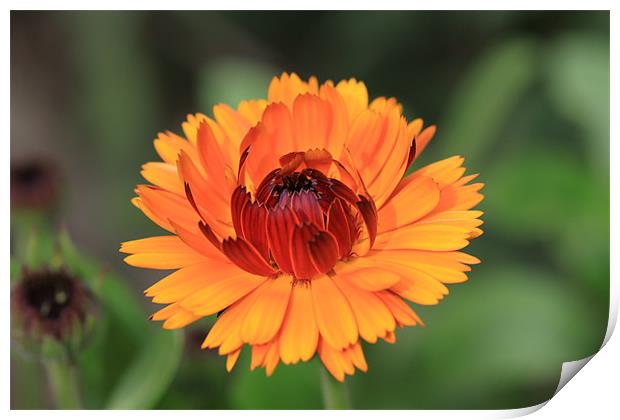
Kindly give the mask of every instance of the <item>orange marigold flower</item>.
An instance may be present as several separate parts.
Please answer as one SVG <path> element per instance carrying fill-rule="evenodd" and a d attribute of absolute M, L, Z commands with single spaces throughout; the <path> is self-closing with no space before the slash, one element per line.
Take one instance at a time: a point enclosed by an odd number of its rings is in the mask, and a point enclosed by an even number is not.
<path fill-rule="evenodd" d="M 433 306 L 449 292 L 445 284 L 467 281 L 466 273 L 479 259 L 459 251 L 481 233 L 481 211 L 470 210 L 483 199 L 480 183 L 469 184 L 477 175 L 464 176 L 463 158 L 456 156 L 434 163 L 402 178 L 435 133 L 435 125 L 424 128 L 421 118 L 408 122 L 402 114 L 402 106 L 393 98 L 378 97 L 369 103 L 366 85 L 353 79 L 319 84 L 315 77 L 303 82 L 296 74 L 283 74 L 271 81 L 266 99 L 242 101 L 236 110 L 222 103 L 213 107 L 213 119 L 202 114 L 190 115 L 182 125 L 184 138 L 169 131 L 159 134 L 153 145 L 163 161 L 144 164 L 142 174 L 152 185 L 139 185 L 132 203 L 171 235 L 124 242 L 121 247 L 128 264 L 139 267 L 177 270 L 146 290 L 146 295 L 165 307 L 151 316 L 169 329 L 181 328 L 207 315 L 219 315 L 201 347 L 218 349 L 227 358 L 226 368 L 231 371 L 244 344 L 251 346 L 251 369 L 261 365 L 269 376 L 280 362 L 290 364 L 311 359 L 317 351 L 325 367 L 340 381 L 358 369 L 367 370 L 360 342 L 395 341 L 395 328 L 423 323 L 405 301 Z"/>

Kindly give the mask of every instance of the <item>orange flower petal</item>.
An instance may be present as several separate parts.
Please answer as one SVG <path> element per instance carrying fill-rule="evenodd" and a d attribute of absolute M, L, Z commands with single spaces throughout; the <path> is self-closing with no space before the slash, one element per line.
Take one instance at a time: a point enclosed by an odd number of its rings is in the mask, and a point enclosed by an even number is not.
<path fill-rule="evenodd" d="M 431 224 L 413 224 L 415 225 L 406 226 L 391 232 L 381 234 L 377 237 L 375 249 L 412 249 L 436 251 L 452 251 L 460 249 L 468 245 L 468 240 L 471 229 L 451 225 Z"/>
<path fill-rule="evenodd" d="M 313 149 L 328 149 L 331 131 L 333 123 L 333 115 L 331 107 L 328 102 L 317 96 L 308 94 L 298 95 L 293 104 L 293 114 L 292 112 L 293 129 L 295 140 L 293 147 L 290 151 L 298 151 L 303 152 Z"/>
<path fill-rule="evenodd" d="M 461 166 L 465 160 L 460 156 L 454 156 L 443 160 L 435 162 L 418 170 L 411 175 L 412 177 L 423 176 L 433 178 L 436 183 L 438 184 L 440 189 L 442 189 L 456 181 L 463 176 L 465 169 Z"/>
<path fill-rule="evenodd" d="M 195 162 L 185 153 L 181 153 L 178 160 L 178 170 L 186 186 L 186 195 L 185 200 L 189 203 L 189 198 L 187 195 L 187 190 L 191 191 L 191 197 L 196 208 L 194 212 L 198 214 L 200 218 L 205 220 L 213 230 L 223 237 L 227 236 L 233 233 L 229 200 L 218 186 L 217 188 L 213 181 L 208 182 L 206 178 L 199 172 Z M 219 180 L 220 186 L 225 182 L 223 178 Z M 199 133 L 199 143 L 202 143 L 200 132 Z M 217 193 L 213 190 L 217 189 Z"/>
<path fill-rule="evenodd" d="M 359 329 L 360 336 L 365 340 L 372 343 L 376 342 L 377 337 L 384 337 L 387 332 L 395 329 L 395 322 L 391 313 L 384 304 L 374 293 L 355 287 L 351 281 L 340 276 L 336 276 L 335 280 L 337 284 L 350 303 Z"/>
<path fill-rule="evenodd" d="M 383 291 L 381 292 L 376 292 L 376 294 L 385 304 L 391 312 L 399 326 L 412 326 L 418 324 L 423 325 L 422 321 L 415 313 L 400 297 L 389 291 Z"/>
<path fill-rule="evenodd" d="M 348 137 L 348 132 L 351 119 L 347 116 L 347 107 L 344 99 L 340 93 L 332 86 L 328 84 L 323 84 L 320 89 L 319 96 L 330 104 L 332 114 L 332 122 L 329 136 L 326 142 L 326 148 L 334 159 L 340 160 L 346 140 Z"/>
<path fill-rule="evenodd" d="M 120 252 L 131 254 L 146 253 L 196 253 L 175 235 L 168 235 L 166 236 L 157 236 L 141 239 L 128 241 L 121 243 Z"/>
<path fill-rule="evenodd" d="M 445 188 L 441 191 L 440 201 L 432 213 L 437 213 L 450 210 L 454 211 L 469 210 L 475 206 L 483 200 L 484 196 L 478 192 L 478 191 L 484 187 L 484 183 L 476 183 L 474 184 L 459 186 L 452 185 Z"/>
<path fill-rule="evenodd" d="M 165 329 L 171 330 L 176 329 L 182 328 L 202 318 L 202 316 L 194 314 L 190 312 L 186 311 L 179 311 L 179 312 L 165 321 L 162 326 Z"/>
<path fill-rule="evenodd" d="M 261 122 L 249 131 L 240 148 L 244 151 L 246 147 L 250 147 L 248 155 L 245 162 L 247 173 L 255 185 L 259 185 L 268 173 L 275 169 L 280 167 L 279 158 L 291 152 L 300 150 L 296 150 L 294 133 L 292 125 L 292 117 L 289 109 L 284 105 L 280 103 L 275 103 L 267 106 L 264 112 Z"/>
<path fill-rule="evenodd" d="M 333 348 L 340 349 L 346 347 L 356 341 L 358 336 L 358 329 L 350 304 L 331 278 L 327 276 L 322 276 L 312 280 L 312 291 L 313 305 L 318 328 L 324 340 L 328 342 Z"/>
<path fill-rule="evenodd" d="M 251 127 L 257 124 L 260 120 L 265 109 L 267 105 L 267 101 L 262 99 L 257 100 L 246 100 L 240 102 L 237 110 L 248 122 Z"/>
<path fill-rule="evenodd" d="M 394 107 L 388 113 L 382 114 L 368 110 L 363 112 L 355 119 L 349 132 L 348 147 L 350 151 L 352 161 L 358 169 L 367 189 L 375 201 L 378 208 L 380 208 L 404 173 L 411 141 L 406 138 L 406 125 L 404 120 L 401 116 L 398 108 Z"/>
<path fill-rule="evenodd" d="M 353 345 L 347 349 L 345 351 L 353 363 L 355 367 L 364 372 L 366 372 L 368 369 L 367 363 L 364 356 L 361 344 L 358 342 Z"/>
<path fill-rule="evenodd" d="M 167 226 L 172 229 L 170 222 L 161 218 L 151 211 L 144 203 L 142 199 L 138 197 L 131 198 L 131 203 L 136 207 L 143 212 L 143 214 L 156 224 L 164 229 L 168 230 Z"/>
<path fill-rule="evenodd" d="M 189 266 L 180 269 L 165 277 L 145 290 L 146 297 L 152 297 L 155 303 L 171 303 L 180 300 L 204 287 L 208 287 L 212 283 L 218 280 L 215 277 L 205 276 L 205 272 L 212 273 L 213 276 L 230 276 L 242 274 L 246 274 L 233 264 L 227 263 L 224 264 L 219 261 L 205 259 L 202 263 Z"/>
<path fill-rule="evenodd" d="M 383 206 L 397 186 L 407 169 L 412 140 L 407 136 L 406 119 L 401 116 L 398 121 L 397 132 L 392 150 L 389 153 L 383 165 L 377 174 L 374 181 L 367 185 L 369 191 L 375 191 L 373 196 L 374 200 L 378 206 Z"/>
<path fill-rule="evenodd" d="M 309 83 L 302 81 L 297 74 L 293 73 L 289 74 L 283 72 L 280 77 L 274 77 L 271 82 L 268 89 L 268 102 L 283 102 L 287 107 L 291 108 L 294 100 L 298 95 L 309 92 L 316 95 L 318 88 L 318 84 L 316 78 L 311 78 Z"/>
<path fill-rule="evenodd" d="M 203 122 L 199 128 L 197 138 L 197 144 L 199 160 L 192 160 L 201 163 L 205 173 L 203 184 L 209 195 L 209 200 L 214 197 L 218 197 L 223 200 L 224 204 L 228 204 L 231 192 L 237 184 L 236 173 L 240 154 L 235 145 L 235 157 L 228 156 L 221 142 L 228 139 L 218 140 L 215 130 L 207 122 Z M 231 147 L 231 143 L 226 143 L 226 147 Z"/>
<path fill-rule="evenodd" d="M 423 121 L 421 118 L 417 118 L 411 122 L 407 125 L 407 133 L 408 137 L 412 139 L 418 136 L 420 133 L 423 127 Z M 416 144 L 416 156 L 420 154 L 421 153 L 420 146 L 419 144 Z"/>
<path fill-rule="evenodd" d="M 155 321 L 160 321 L 165 320 L 177 313 L 181 309 L 178 303 L 173 303 L 162 308 L 157 311 L 151 315 L 149 319 Z"/>
<path fill-rule="evenodd" d="M 415 139 L 416 143 L 416 156 L 419 156 L 424 150 L 430 141 L 433 137 L 436 131 L 436 125 L 430 125 L 423 130 Z"/>
<path fill-rule="evenodd" d="M 191 144 L 196 145 L 197 141 L 197 131 L 200 125 L 204 121 L 209 119 L 203 113 L 198 113 L 196 114 L 188 114 L 186 121 L 182 123 L 182 128 L 186 138 Z"/>
<path fill-rule="evenodd" d="M 327 369 L 338 381 L 343 382 L 344 380 L 345 374 L 341 357 L 339 352 L 328 345 L 323 339 L 319 340 L 318 351 L 320 358 L 324 365 Z"/>
<path fill-rule="evenodd" d="M 345 102 L 350 122 L 352 121 L 364 110 L 368 107 L 368 92 L 366 86 L 362 81 L 358 82 L 355 78 L 350 78 L 352 79 L 340 81 L 336 86 L 337 91 L 341 94 Z"/>
<path fill-rule="evenodd" d="M 125 258 L 125 262 L 130 265 L 138 267 L 158 269 L 175 269 L 199 263 L 205 261 L 205 256 L 197 253 L 180 240 L 177 236 L 160 236 L 125 242 L 121 243 L 120 252 L 134 254 Z"/>
<path fill-rule="evenodd" d="M 219 249 L 214 246 L 212 242 L 201 233 L 194 233 L 182 228 L 182 227 L 171 221 L 170 223 L 176 234 L 180 240 L 195 251 L 211 259 L 227 262 L 226 258 Z"/>
<path fill-rule="evenodd" d="M 160 162 L 148 162 L 142 166 L 141 175 L 148 181 L 157 186 L 182 196 L 184 195 L 184 190 L 183 185 L 179 177 L 176 166 L 171 164 Z"/>
<path fill-rule="evenodd" d="M 395 343 L 396 341 L 396 339 L 395 332 L 390 332 L 382 339 L 387 342 L 391 344 Z"/>
<path fill-rule="evenodd" d="M 221 314 L 209 332 L 202 344 L 201 348 L 214 348 L 219 347 L 219 354 L 226 354 L 240 347 L 243 343 L 240 332 L 243 321 L 252 305 L 260 294 L 260 289 L 257 288 L 233 304 Z"/>
<path fill-rule="evenodd" d="M 283 323 L 280 339 L 280 357 L 285 364 L 296 363 L 300 360 L 307 361 L 311 359 L 316 350 L 318 341 L 319 333 L 314 314 L 311 289 L 313 282 L 300 282 L 293 287 L 287 314 Z"/>
<path fill-rule="evenodd" d="M 251 362 L 250 369 L 253 370 L 257 367 L 263 366 L 265 359 L 267 353 L 271 346 L 271 342 L 263 344 L 256 344 L 251 346 L 252 350 L 251 355 Z"/>
<path fill-rule="evenodd" d="M 244 273 L 238 273 L 234 275 L 212 277 L 210 281 L 181 301 L 180 305 L 196 314 L 204 316 L 214 314 L 225 309 L 255 289 L 259 287 L 265 282 L 265 278 Z"/>
<path fill-rule="evenodd" d="M 282 276 L 266 281 L 258 290 L 259 296 L 249 310 L 243 321 L 241 332 L 241 336 L 244 342 L 252 344 L 262 344 L 272 339 L 281 327 L 288 304 L 292 288 L 290 276 Z"/>
<path fill-rule="evenodd" d="M 392 97 L 388 98 L 384 97 L 378 97 L 373 99 L 369 106 L 372 111 L 378 112 L 383 114 L 387 114 L 393 110 L 397 110 L 400 113 L 402 113 L 402 106 L 396 99 Z"/>
<path fill-rule="evenodd" d="M 420 220 L 415 223 L 419 225 L 428 224 L 437 224 L 453 226 L 465 229 L 469 231 L 468 239 L 472 239 L 477 236 L 476 233 L 480 231 L 477 227 L 481 226 L 484 222 L 478 218 L 484 213 L 481 211 L 454 211 L 449 210 L 436 213 L 434 213 Z"/>
<path fill-rule="evenodd" d="M 324 340 L 320 340 L 318 350 L 320 358 L 324 365 L 328 370 L 338 381 L 343 382 L 346 375 L 353 375 L 355 371 L 355 367 L 365 372 L 367 370 L 367 366 L 359 341 L 344 349 L 340 350 L 335 349 L 330 346 Z"/>
<path fill-rule="evenodd" d="M 226 371 L 231 372 L 235 365 L 239 357 L 241 351 L 241 347 L 236 350 L 232 352 L 228 353 L 227 359 L 226 362 Z"/>
<path fill-rule="evenodd" d="M 241 143 L 245 135 L 251 126 L 249 122 L 244 117 L 229 106 L 225 104 L 218 104 L 213 107 L 213 113 L 216 120 L 231 143 L 233 149 L 238 151 Z M 238 155 L 235 160 L 231 163 L 236 164 L 238 161 Z"/>
<path fill-rule="evenodd" d="M 334 268 L 338 276 L 346 279 L 356 286 L 366 290 L 375 291 L 387 289 L 397 283 L 400 279 L 399 275 L 376 266 L 372 260 L 364 257 L 360 257 L 349 260 L 345 263 L 340 263 Z"/>
<path fill-rule="evenodd" d="M 269 343 L 269 346 L 267 350 L 263 364 L 267 377 L 271 376 L 275 370 L 280 360 L 279 356 L 278 347 L 279 347 L 277 339 L 275 339 Z"/>
<path fill-rule="evenodd" d="M 400 266 L 402 275 L 402 280 L 393 286 L 391 290 L 403 297 L 417 304 L 430 305 L 437 304 L 449 291 L 443 284 L 433 277 L 419 270 L 404 266 Z"/>
<path fill-rule="evenodd" d="M 440 198 L 440 191 L 436 183 L 430 177 L 413 177 L 411 176 L 403 181 L 404 185 L 398 187 L 395 194 L 378 212 L 378 232 L 387 232 L 412 223 L 418 220 L 431 212 L 438 205 Z"/>
<path fill-rule="evenodd" d="M 130 265 L 136 267 L 156 269 L 176 269 L 200 263 L 200 262 L 204 261 L 205 257 L 195 253 L 142 253 L 128 256 L 123 260 Z"/>
<path fill-rule="evenodd" d="M 198 232 L 197 225 L 200 218 L 186 199 L 175 194 L 160 188 L 144 185 L 138 185 L 135 190 L 140 198 L 141 204 L 151 213 L 156 217 L 160 226 L 171 232 L 175 231 L 169 221 L 173 221 L 180 226 L 190 231 Z"/>
<path fill-rule="evenodd" d="M 165 321 L 163 325 L 163 329 L 176 329 L 181 328 L 203 317 L 198 316 L 182 308 L 176 303 L 167 306 L 153 314 L 149 319 L 156 321 Z"/>
<path fill-rule="evenodd" d="M 467 275 L 463 272 L 471 270 L 468 266 L 459 261 L 454 252 L 441 252 L 410 250 L 373 250 L 365 257 L 373 259 L 375 264 L 389 270 L 394 270 L 400 266 L 404 266 L 416 269 L 424 272 L 432 276 L 443 283 L 457 283 L 467 281 Z"/>
<path fill-rule="evenodd" d="M 195 149 L 192 144 L 179 136 L 169 131 L 163 133 L 159 133 L 158 138 L 154 140 L 154 146 L 157 152 L 164 162 L 175 165 L 179 154 L 182 150 L 195 159 L 198 157 Z"/>

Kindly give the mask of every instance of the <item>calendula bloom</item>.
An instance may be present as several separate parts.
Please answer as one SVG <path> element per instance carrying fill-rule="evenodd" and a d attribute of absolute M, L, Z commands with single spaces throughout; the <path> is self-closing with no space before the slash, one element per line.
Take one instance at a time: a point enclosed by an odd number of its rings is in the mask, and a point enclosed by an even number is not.
<path fill-rule="evenodd" d="M 231 371 L 245 343 L 251 347 L 251 369 L 261 365 L 269 376 L 280 362 L 291 364 L 311 359 L 317 352 L 325 367 L 340 381 L 357 369 L 367 371 L 360 340 L 373 343 L 380 339 L 394 343 L 396 327 L 411 326 L 423 323 L 405 301 L 423 305 L 437 304 L 448 292 L 446 284 L 466 281 L 470 266 L 480 260 L 459 251 L 481 232 L 480 211 L 470 210 L 482 200 L 480 183 L 469 184 L 476 175 L 464 176 L 463 158 L 456 156 L 421 168 L 404 178 L 405 173 L 433 136 L 435 126 L 424 127 L 421 118 L 408 122 L 402 114 L 402 106 L 393 98 L 378 97 L 369 103 L 366 85 L 353 79 L 320 85 L 313 76 L 307 82 L 286 73 L 272 80 L 265 99 L 242 101 L 236 109 L 220 103 L 213 108 L 213 119 L 202 114 L 190 115 L 182 125 L 184 138 L 171 132 L 160 133 L 154 144 L 162 161 L 144 164 L 142 174 L 152 185 L 139 185 L 132 203 L 170 234 L 122 243 L 121 252 L 132 254 L 124 260 L 136 267 L 177 270 L 146 290 L 153 302 L 168 305 L 151 316 L 169 329 L 180 328 L 206 316 L 219 314 L 201 347 L 219 349 L 219 353 L 227 356 L 227 369 Z"/>

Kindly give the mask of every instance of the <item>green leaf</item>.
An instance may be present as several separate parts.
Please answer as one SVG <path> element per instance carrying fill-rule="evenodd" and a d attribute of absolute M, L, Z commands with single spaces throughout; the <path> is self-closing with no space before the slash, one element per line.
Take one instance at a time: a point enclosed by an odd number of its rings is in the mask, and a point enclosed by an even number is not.
<path fill-rule="evenodd" d="M 15 410 L 26 409 L 34 410 L 46 408 L 46 400 L 47 386 L 45 374 L 39 361 L 24 356 L 14 342 L 11 342 L 11 355 L 10 359 L 11 373 L 11 409 Z"/>
<path fill-rule="evenodd" d="M 459 88 L 455 93 L 444 119 L 439 125 L 440 129 L 437 135 L 442 139 L 436 143 L 445 150 L 466 150 L 468 162 L 475 166 L 483 157 L 491 145 L 500 140 L 498 136 L 502 128 L 510 117 L 515 106 L 532 82 L 535 74 L 536 52 L 535 44 L 529 40 L 520 38 L 508 41 L 483 54 L 467 72 Z"/>
<path fill-rule="evenodd" d="M 590 153 L 593 168 L 605 177 L 609 177 L 609 136 L 610 114 L 610 73 L 609 38 L 595 36 L 588 34 L 573 33 L 565 35 L 552 43 L 546 56 L 545 70 L 546 86 L 553 105 L 563 116 L 583 130 L 581 139 Z"/>
<path fill-rule="evenodd" d="M 15 259 L 30 269 L 36 269 L 53 265 L 55 253 L 55 241 L 56 233 L 48 220 L 42 215 L 36 212 L 22 211 L 24 212 L 16 212 L 11 219 L 11 235 L 14 242 L 14 251 L 12 254 Z"/>
<path fill-rule="evenodd" d="M 171 331 L 161 330 L 151 336 L 150 341 L 145 342 L 141 352 L 133 364 L 128 369 L 115 388 L 106 405 L 106 409 L 147 409 L 153 407 L 162 396 L 172 381 L 180 362 L 183 348 L 183 333 L 179 331 Z"/>
<path fill-rule="evenodd" d="M 17 281 L 18 278 L 21 272 L 23 266 L 21 262 L 16 259 L 13 255 L 11 255 L 10 262 L 10 280 L 11 284 L 12 284 Z"/>
<path fill-rule="evenodd" d="M 145 336 L 146 321 L 147 317 L 143 308 L 138 303 L 134 295 L 120 279 L 111 275 L 107 275 L 102 282 L 101 290 L 99 292 L 100 299 L 104 301 L 109 311 L 114 312 L 121 322 L 137 337 Z"/>
<path fill-rule="evenodd" d="M 149 324 L 144 314 L 133 319 L 117 307 L 110 307 L 106 302 L 113 301 L 111 299 L 98 302 L 100 306 L 95 324 L 84 350 L 78 355 L 85 406 L 89 408 L 102 408 L 121 378 L 126 372 L 139 355 L 145 343 L 149 342 L 149 334 L 158 333 L 158 328 Z M 135 301 L 131 305 L 136 306 Z M 134 311 L 130 307 L 129 311 Z"/>

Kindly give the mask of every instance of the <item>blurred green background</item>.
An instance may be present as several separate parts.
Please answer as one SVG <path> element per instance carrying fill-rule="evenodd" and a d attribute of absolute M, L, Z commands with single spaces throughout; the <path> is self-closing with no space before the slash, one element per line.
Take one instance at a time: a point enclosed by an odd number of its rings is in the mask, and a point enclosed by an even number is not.
<path fill-rule="evenodd" d="M 231 375 L 225 373 L 223 358 L 198 348 L 212 318 L 179 332 L 163 331 L 146 319 L 154 308 L 142 295 L 143 288 L 161 278 L 161 273 L 124 266 L 118 242 L 161 233 L 129 202 L 135 184 L 143 182 L 139 174 L 141 163 L 157 159 L 151 143 L 157 132 L 168 129 L 178 132 L 187 112 L 209 112 L 214 103 L 264 96 L 270 79 L 284 70 L 335 80 L 354 76 L 365 81 L 372 96 L 396 96 L 404 105 L 408 117 L 420 117 L 439 126 L 435 138 L 418 162 L 418 166 L 459 153 L 466 157 L 466 166 L 485 182 L 485 234 L 468 249 L 484 262 L 474 268 L 469 282 L 453 286 L 440 306 L 414 307 L 427 325 L 398 331 L 396 344 L 365 345 L 369 371 L 348 379 L 353 408 L 373 409 L 473 409 L 526 407 L 550 398 L 557 385 L 562 362 L 586 357 L 599 349 L 607 326 L 609 286 L 609 13 L 603 12 L 11 12 L 11 160 L 16 163 L 36 157 L 56 163 L 62 173 L 63 204 L 45 217 L 50 225 L 65 225 L 73 240 L 84 277 L 106 272 L 100 296 L 101 306 L 91 341 L 79 358 L 78 373 L 84 406 L 91 408 L 322 408 L 318 363 L 278 367 L 272 379 L 259 370 L 250 373 L 247 349 Z M 12 344 L 11 399 L 12 408 L 54 408 L 39 360 L 23 356 Z M 19 211 L 12 211 L 12 243 L 20 242 Z"/>

